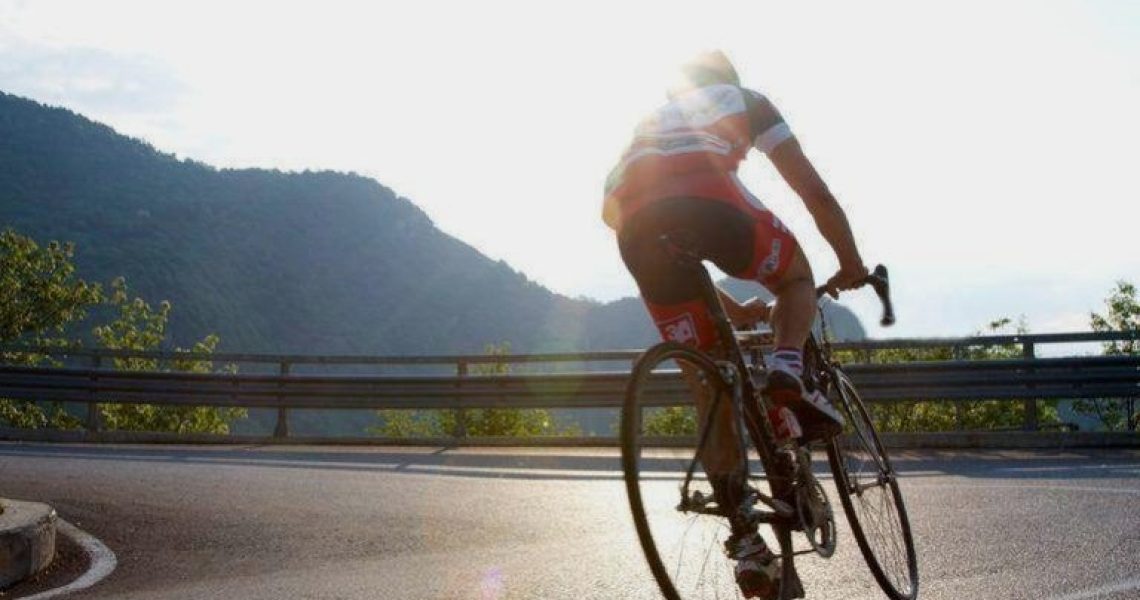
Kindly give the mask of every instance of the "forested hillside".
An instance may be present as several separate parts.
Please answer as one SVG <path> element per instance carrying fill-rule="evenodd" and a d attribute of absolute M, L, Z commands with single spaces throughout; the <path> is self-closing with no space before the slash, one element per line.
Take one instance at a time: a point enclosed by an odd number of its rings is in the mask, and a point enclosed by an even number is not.
<path fill-rule="evenodd" d="M 184 344 L 213 331 L 221 336 L 220 350 L 249 352 L 390 354 L 479 352 L 486 343 L 508 341 L 516 352 L 645 346 L 655 335 L 639 301 L 630 299 L 604 304 L 567 298 L 541 287 L 503 262 L 491 260 L 470 246 L 440 231 L 418 207 L 372 179 L 345 173 L 217 169 L 195 161 L 180 160 L 69 111 L 0 93 L 0 228 L 9 227 L 41 241 L 74 240 L 80 276 L 105 282 L 121 274 L 143 298 L 172 301 L 171 342 Z M 863 330 L 849 312 L 836 308 L 841 337 L 862 337 Z"/>

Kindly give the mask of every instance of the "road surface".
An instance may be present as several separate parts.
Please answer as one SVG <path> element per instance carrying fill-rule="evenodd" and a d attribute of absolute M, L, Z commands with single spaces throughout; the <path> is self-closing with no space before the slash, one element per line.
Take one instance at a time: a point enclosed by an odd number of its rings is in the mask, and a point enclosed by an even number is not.
<path fill-rule="evenodd" d="M 66 519 L 101 539 L 118 555 L 119 566 L 105 581 L 75 598 L 412 599 L 604 599 L 657 597 L 631 524 L 616 449 L 459 449 L 423 448 L 87 446 L 0 443 L 0 496 L 47 501 Z M 1073 451 L 1059 452 L 907 452 L 896 455 L 919 553 L 921 599 L 995 598 L 1068 600 L 1140 598 L 1140 451 Z M 798 562 L 811 599 L 882 598 L 841 516 L 839 550 L 831 560 L 811 558 Z"/>

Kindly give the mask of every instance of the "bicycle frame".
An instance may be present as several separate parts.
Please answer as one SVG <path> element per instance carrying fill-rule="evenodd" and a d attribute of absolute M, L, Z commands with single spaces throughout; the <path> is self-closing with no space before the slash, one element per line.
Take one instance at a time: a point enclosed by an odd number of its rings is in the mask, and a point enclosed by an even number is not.
<path fill-rule="evenodd" d="M 716 360 L 727 364 L 735 374 L 727 373 L 724 383 L 733 389 L 734 412 L 741 411 L 736 417 L 743 421 L 753 445 L 757 450 L 774 498 L 784 500 L 794 478 L 795 464 L 782 459 L 781 448 L 766 412 L 761 410 L 760 396 L 754 377 L 754 368 L 746 361 L 734 328 L 721 302 L 717 289 L 700 257 L 672 243 L 667 238 L 662 240 L 681 263 L 697 271 L 701 286 L 701 292 L 716 326 L 721 356 L 713 356 Z M 805 384 L 827 389 L 836 379 L 831 357 L 830 343 L 826 338 L 826 321 L 823 317 L 822 309 L 818 309 L 824 334 L 822 341 L 817 339 L 814 332 L 810 333 L 804 347 Z M 873 286 L 884 304 L 883 325 L 893 324 L 894 320 L 885 267 L 879 266 L 863 283 Z M 697 452 L 689 467 L 688 477 L 682 489 L 687 498 L 689 481 L 694 473 L 701 449 L 707 441 L 711 426 L 702 423 Z M 768 522 L 791 517 L 773 503 L 765 502 L 777 512 L 770 514 L 761 513 L 754 516 L 758 521 Z M 716 413 L 719 396 L 713 400 L 708 413 L 710 417 Z M 824 286 L 816 289 L 818 298 L 829 292 Z M 747 475 L 747 450 L 742 465 Z"/>
<path fill-rule="evenodd" d="M 752 443 L 757 450 L 774 498 L 780 501 L 794 476 L 790 465 L 782 465 L 778 457 L 779 445 L 774 431 L 765 411 L 761 411 L 760 395 L 753 377 L 754 372 L 747 362 L 737 340 L 735 331 L 720 300 L 716 287 L 701 261 L 692 257 L 687 262 L 699 272 L 703 295 L 716 325 L 722 356 L 713 357 L 731 366 L 733 380 L 723 381 L 734 390 L 733 396 L 734 412 L 739 408 L 741 417 Z M 786 510 L 780 509 L 774 503 L 764 502 L 773 508 L 773 513 L 756 513 L 753 517 L 759 522 L 771 522 L 792 517 L 790 508 Z M 710 424 L 702 424 L 697 452 L 689 468 L 689 479 L 691 479 L 697 461 L 711 429 Z M 722 400 L 718 394 L 708 412 L 710 420 L 716 413 L 717 403 Z M 747 450 L 745 450 L 742 466 L 747 476 Z M 687 496 L 688 479 L 682 491 Z"/>

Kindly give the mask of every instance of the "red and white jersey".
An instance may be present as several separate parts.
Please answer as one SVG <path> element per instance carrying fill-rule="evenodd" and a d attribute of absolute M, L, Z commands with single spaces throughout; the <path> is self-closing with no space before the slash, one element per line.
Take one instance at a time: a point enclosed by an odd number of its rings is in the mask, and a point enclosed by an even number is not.
<path fill-rule="evenodd" d="M 622 221 L 650 202 L 664 198 L 681 196 L 719 198 L 737 194 L 740 185 L 734 176 L 738 166 L 752 146 L 766 153 L 793 136 L 784 119 L 767 98 L 760 93 L 733 85 L 721 84 L 694 89 L 676 97 L 647 116 L 635 129 L 633 140 L 606 181 L 603 219 L 612 229 L 619 230 Z"/>

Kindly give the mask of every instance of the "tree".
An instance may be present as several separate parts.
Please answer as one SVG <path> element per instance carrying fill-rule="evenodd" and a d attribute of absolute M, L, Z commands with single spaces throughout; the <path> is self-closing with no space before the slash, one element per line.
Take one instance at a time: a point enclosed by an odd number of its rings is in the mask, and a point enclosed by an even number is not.
<path fill-rule="evenodd" d="M 100 404 L 100 411 L 104 424 L 110 429 L 140 431 L 165 431 L 181 433 L 228 433 L 230 421 L 246 417 L 247 411 L 243 408 L 233 408 L 132 404 Z M 108 324 L 95 327 L 93 334 L 102 348 L 143 351 L 157 350 L 165 340 L 167 323 L 172 305 L 167 301 L 161 302 L 156 310 L 140 297 L 131 297 L 124 279 L 120 277 L 112 281 L 108 303 L 117 309 L 119 315 Z M 151 358 L 128 357 L 113 359 L 115 369 L 127 371 L 160 371 L 159 360 Z M 186 359 L 174 360 L 169 368 L 176 371 L 206 373 L 213 371 L 213 361 Z M 219 342 L 219 337 L 211 333 L 189 349 L 176 348 L 178 353 L 211 354 Z"/>
<path fill-rule="evenodd" d="M 79 279 L 75 273 L 73 244 L 52 241 L 43 247 L 10 229 L 0 232 L 0 343 L 66 348 L 81 346 L 80 341 L 71 337 L 92 308 L 103 305 L 117 312 L 117 317 L 105 324 L 94 327 L 93 336 L 98 346 L 111 349 L 156 350 L 164 343 L 171 304 L 164 301 L 155 310 L 141 298 L 130 296 L 124 278 L 117 278 L 110 285 L 110 297 L 105 294 L 102 286 Z M 229 421 L 246 416 L 246 410 L 199 407 L 100 404 L 99 408 L 105 424 L 114 429 L 161 431 L 227 433 Z M 81 423 L 58 402 L 40 403 L 24 400 L 0 399 L 0 423 L 21 428 L 78 428 Z M 34 352 L 0 353 L 0 362 L 21 365 L 60 364 L 48 355 Z M 120 370 L 162 370 L 157 360 L 144 358 L 115 358 L 113 367 Z M 172 361 L 168 368 L 175 371 L 208 372 L 213 371 L 213 361 L 184 359 Z M 211 333 L 188 350 L 177 349 L 178 352 L 213 353 L 219 338 Z"/>
<path fill-rule="evenodd" d="M 26 342 L 34 344 L 58 340 L 68 325 L 85 317 L 87 309 L 101 301 L 103 297 L 99 284 L 90 284 L 75 276 L 75 267 L 71 261 L 74 254 L 74 244 L 52 241 L 45 247 L 40 247 L 30 238 L 20 235 L 11 229 L 6 229 L 0 233 L 0 343 Z"/>
<path fill-rule="evenodd" d="M 0 234 L 0 344 L 24 343 L 31 346 L 62 347 L 73 345 L 72 341 L 63 336 L 68 326 L 86 317 L 89 308 L 101 302 L 103 298 L 101 287 L 78 278 L 72 260 L 75 246 L 52 241 L 42 248 L 33 240 L 6 228 Z M 67 413 L 60 402 L 40 404 L 24 400 L 0 399 L 0 423 L 23 428 L 55 427 L 70 428 L 78 425 L 78 420 Z M 34 365 L 50 362 L 48 356 L 40 353 L 0 353 L 0 361 L 10 364 Z"/>
<path fill-rule="evenodd" d="M 1093 330 L 1099 332 L 1140 332 L 1140 303 L 1135 285 L 1121 279 L 1105 300 L 1107 312 L 1104 316 L 1094 312 L 1090 313 L 1090 325 Z M 1078 413 L 1095 416 L 1105 428 L 1111 431 L 1124 430 L 1138 431 L 1138 416 L 1136 410 L 1136 398 L 1116 398 L 1114 399 L 1082 399 L 1073 401 L 1073 408 Z M 1133 355 L 1140 354 L 1140 347 L 1137 343 L 1137 338 L 1127 340 L 1103 343 L 1103 351 L 1105 355 Z"/>

